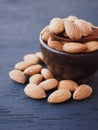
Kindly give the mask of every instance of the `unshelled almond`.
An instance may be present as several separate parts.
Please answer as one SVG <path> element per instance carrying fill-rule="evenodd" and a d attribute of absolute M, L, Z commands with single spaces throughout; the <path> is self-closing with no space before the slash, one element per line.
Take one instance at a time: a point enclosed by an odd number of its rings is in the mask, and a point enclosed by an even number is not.
<path fill-rule="evenodd" d="M 73 95 L 73 99 L 78 100 L 82 100 L 88 98 L 92 93 L 92 89 L 89 85 L 84 84 L 80 85 L 74 92 Z"/>
<path fill-rule="evenodd" d="M 36 64 L 36 65 L 31 66 L 27 68 L 24 70 L 24 74 L 31 76 L 31 75 L 39 73 L 41 71 L 42 67 L 40 64 Z"/>
<path fill-rule="evenodd" d="M 64 24 L 65 26 L 65 30 L 68 37 L 73 40 L 77 40 L 81 39 L 82 35 L 82 32 L 79 27 L 75 25 L 73 21 L 65 20 Z"/>
<path fill-rule="evenodd" d="M 40 74 L 36 74 L 32 75 L 29 79 L 30 84 L 31 83 L 38 84 L 43 80 L 43 76 Z"/>
<path fill-rule="evenodd" d="M 24 84 L 26 81 L 26 77 L 22 71 L 18 70 L 13 70 L 9 72 L 9 75 L 12 80 L 18 83 Z"/>
<path fill-rule="evenodd" d="M 58 41 L 50 41 L 52 42 L 48 42 L 48 46 L 58 51 L 63 51 L 63 47 L 61 43 Z"/>
<path fill-rule="evenodd" d="M 26 69 L 27 68 L 32 65 L 32 62 L 21 61 L 21 62 L 16 63 L 15 65 L 15 69 L 22 70 L 22 71 Z"/>
<path fill-rule="evenodd" d="M 50 21 L 49 30 L 49 31 L 55 34 L 59 34 L 64 31 L 64 24 L 62 19 L 60 18 L 54 18 Z"/>
<path fill-rule="evenodd" d="M 28 54 L 24 56 L 24 61 L 26 61 L 32 64 L 33 65 L 34 64 L 38 64 L 40 61 L 40 59 L 37 55 L 33 54 Z"/>
<path fill-rule="evenodd" d="M 46 90 L 50 90 L 56 88 L 58 84 L 58 80 L 54 78 L 50 78 L 52 79 L 48 79 L 43 81 L 38 85 L 41 87 L 45 90 L 48 91 Z"/>
<path fill-rule="evenodd" d="M 87 35 L 91 34 L 92 30 L 91 25 L 86 21 L 81 19 L 77 19 L 73 22 L 82 30 L 83 36 L 89 36 Z"/>
<path fill-rule="evenodd" d="M 93 52 L 98 50 L 98 41 L 88 41 L 90 42 L 85 42 L 84 45 L 88 48 L 84 51 L 88 53 L 90 52 Z"/>
<path fill-rule="evenodd" d="M 71 98 L 71 92 L 68 90 L 64 89 L 60 89 L 53 92 L 53 93 L 49 95 L 48 100 L 49 103 L 61 103 Z"/>
<path fill-rule="evenodd" d="M 24 92 L 28 97 L 36 99 L 41 99 L 46 97 L 46 93 L 45 92 L 42 88 L 35 84 L 31 83 L 29 84 L 24 88 Z"/>
<path fill-rule="evenodd" d="M 59 82 L 59 86 L 58 89 L 66 89 L 72 92 L 76 90 L 75 89 L 79 86 L 78 85 L 75 81 L 69 80 L 62 80 Z"/>
<path fill-rule="evenodd" d="M 87 49 L 86 45 L 80 43 L 70 42 L 68 43 L 67 43 L 63 45 L 63 49 L 65 52 L 72 53 L 78 53 L 82 52 Z"/>
<path fill-rule="evenodd" d="M 35 53 L 40 59 L 40 60 L 44 62 L 44 58 L 43 57 L 42 52 L 37 52 Z"/>
<path fill-rule="evenodd" d="M 41 73 L 44 78 L 45 79 L 49 79 L 54 77 L 52 73 L 49 69 L 45 68 L 44 67 L 41 71 Z"/>

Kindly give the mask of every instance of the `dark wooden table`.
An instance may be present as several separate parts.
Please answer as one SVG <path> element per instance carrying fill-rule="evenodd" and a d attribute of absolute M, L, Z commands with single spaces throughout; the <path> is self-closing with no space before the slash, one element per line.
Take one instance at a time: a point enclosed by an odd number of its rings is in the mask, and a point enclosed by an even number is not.
<path fill-rule="evenodd" d="M 71 100 L 65 103 L 57 105 L 50 104 L 45 101 L 47 100 L 34 100 L 30 99 L 24 94 L 23 90 L 26 85 L 21 85 L 14 82 L 8 77 L 8 72 L 14 68 L 14 64 L 18 62 L 18 61 L 22 61 L 25 54 L 34 53 L 37 51 L 40 51 L 39 42 L 39 34 L 41 30 L 45 25 L 49 24 L 50 19 L 54 17 L 59 17 L 63 18 L 73 14 L 80 18 L 88 20 L 92 22 L 96 25 L 98 25 L 98 0 L 75 0 L 77 1 L 69 0 L 12 0 L 0 0 L 0 130 L 58 130 L 98 130 L 98 72 L 94 75 L 89 83 L 93 88 L 93 95 L 89 99 L 79 102 Z"/>

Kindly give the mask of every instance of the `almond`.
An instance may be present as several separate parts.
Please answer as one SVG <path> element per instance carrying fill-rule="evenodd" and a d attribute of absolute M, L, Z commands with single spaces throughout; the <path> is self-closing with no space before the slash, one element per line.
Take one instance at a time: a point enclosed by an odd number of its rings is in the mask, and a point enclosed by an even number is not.
<path fill-rule="evenodd" d="M 30 62 L 22 61 L 15 64 L 15 69 L 22 70 L 24 70 L 33 64 Z"/>
<path fill-rule="evenodd" d="M 31 76 L 31 75 L 39 73 L 41 71 L 42 67 L 41 65 L 37 64 L 38 65 L 34 65 L 29 67 L 24 70 L 24 74 Z"/>
<path fill-rule="evenodd" d="M 56 88 L 58 84 L 58 80 L 54 78 L 49 79 L 45 80 L 38 85 L 43 88 L 43 89 L 47 91 L 48 90 L 50 90 Z"/>
<path fill-rule="evenodd" d="M 71 98 L 71 92 L 68 90 L 64 89 L 60 89 L 55 91 L 51 94 L 50 95 L 48 98 L 48 102 L 51 103 L 61 103 Z"/>
<path fill-rule="evenodd" d="M 46 32 L 49 32 L 49 25 L 46 25 L 48 26 L 44 27 L 40 33 L 40 35 L 42 35 Z"/>
<path fill-rule="evenodd" d="M 81 19 L 77 19 L 73 22 L 82 30 L 83 36 L 89 36 L 87 35 L 91 34 L 92 31 L 91 24 L 90 24 L 86 21 Z"/>
<path fill-rule="evenodd" d="M 64 31 L 64 24 L 62 19 L 60 18 L 54 18 L 50 21 L 49 30 L 49 31 L 55 34 L 59 34 Z"/>
<path fill-rule="evenodd" d="M 67 20 L 74 21 L 77 19 L 79 19 L 75 16 L 71 15 L 67 17 Z"/>
<path fill-rule="evenodd" d="M 44 78 L 45 79 L 49 79 L 54 77 L 52 73 L 49 69 L 45 68 L 44 67 L 41 71 L 41 73 Z"/>
<path fill-rule="evenodd" d="M 46 42 L 47 42 L 49 37 L 50 37 L 50 32 L 44 32 L 42 36 L 42 39 Z"/>
<path fill-rule="evenodd" d="M 73 99 L 78 100 L 82 100 L 88 98 L 92 93 L 92 89 L 89 85 L 84 84 L 80 85 L 74 92 L 73 95 Z"/>
<path fill-rule="evenodd" d="M 59 86 L 58 89 L 63 89 L 61 88 L 66 89 L 72 92 L 76 90 L 75 89 L 79 86 L 78 85 L 75 81 L 69 80 L 62 80 L 59 82 Z"/>
<path fill-rule="evenodd" d="M 47 43 L 49 44 L 53 41 L 51 35 L 48 39 Z"/>
<path fill-rule="evenodd" d="M 98 41 L 88 41 L 90 42 L 85 42 L 84 45 L 88 48 L 84 51 L 88 53 L 90 52 L 93 52 L 98 50 Z"/>
<path fill-rule="evenodd" d="M 37 55 L 33 54 L 28 54 L 24 56 L 24 61 L 26 61 L 32 64 L 33 65 L 34 64 L 38 64 L 40 61 L 40 59 Z"/>
<path fill-rule="evenodd" d="M 48 46 L 58 51 L 63 51 L 63 47 L 61 43 L 58 41 L 50 41 L 52 42 L 48 42 Z"/>
<path fill-rule="evenodd" d="M 74 22 L 67 20 L 66 19 L 64 23 L 65 27 L 65 31 L 68 37 L 73 40 L 77 40 L 81 39 L 82 35 L 82 32 L 79 27 L 74 24 Z"/>
<path fill-rule="evenodd" d="M 29 79 L 30 84 L 31 83 L 38 84 L 43 80 L 43 76 L 40 74 L 36 74 L 32 75 Z"/>
<path fill-rule="evenodd" d="M 18 83 L 24 84 L 26 81 L 26 77 L 22 71 L 18 70 L 13 70 L 9 72 L 9 75 L 12 80 Z"/>
<path fill-rule="evenodd" d="M 63 45 L 63 49 L 65 52 L 72 53 L 78 53 L 82 52 L 87 49 L 86 45 L 80 43 L 70 42 L 68 43 L 67 43 Z"/>
<path fill-rule="evenodd" d="M 40 59 L 41 61 L 45 61 L 44 60 L 43 56 L 41 52 L 36 52 L 36 54 Z"/>
<path fill-rule="evenodd" d="M 24 92 L 28 97 L 36 99 L 41 99 L 46 97 L 46 93 L 45 92 L 42 88 L 35 84 L 31 83 L 29 84 L 24 88 Z"/>

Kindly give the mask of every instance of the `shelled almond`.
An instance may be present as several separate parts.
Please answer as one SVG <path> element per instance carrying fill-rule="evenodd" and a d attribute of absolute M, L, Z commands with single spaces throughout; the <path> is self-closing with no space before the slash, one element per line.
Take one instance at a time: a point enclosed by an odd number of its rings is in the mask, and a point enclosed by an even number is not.
<path fill-rule="evenodd" d="M 45 92 L 42 88 L 35 84 L 31 83 L 29 84 L 27 84 L 27 85 L 24 89 L 25 94 L 29 97 L 32 98 L 37 99 L 41 99 L 46 97 L 46 93 Z"/>
<path fill-rule="evenodd" d="M 50 71 L 49 66 L 44 65 L 44 58 L 41 52 L 37 52 L 34 54 L 28 54 L 24 56 L 22 60 L 15 64 L 14 69 L 9 72 L 9 77 L 14 81 L 21 84 L 26 84 L 25 88 L 24 89 L 24 93 L 29 97 L 35 99 L 42 99 L 48 97 L 47 98 L 47 102 L 52 103 L 60 103 L 65 102 L 71 98 L 72 96 L 73 100 L 83 100 L 91 96 L 92 92 L 93 92 L 92 87 L 86 84 L 82 84 L 78 85 L 79 84 L 74 81 L 69 79 L 64 79 L 58 80 L 53 73 Z M 42 39 L 48 46 L 57 51 L 61 51 L 62 52 L 75 54 L 82 53 L 83 53 L 84 56 L 86 53 L 90 53 L 98 50 L 98 41 L 94 40 L 93 41 L 79 42 L 81 39 L 87 37 L 93 33 L 93 31 L 92 27 L 95 27 L 90 22 L 80 19 L 79 19 L 75 16 L 69 16 L 69 17 L 61 19 L 62 18 L 54 18 L 51 20 L 49 25 L 48 25 L 43 29 L 42 30 L 40 34 Z M 59 36 L 67 39 L 67 41 L 59 40 L 53 37 L 54 34 L 56 38 L 57 37 Z M 47 92 L 45 91 L 49 91 L 52 93 L 47 97 Z M 64 66 L 61 67 L 62 71 Z M 51 89 L 53 92 L 50 91 Z"/>
<path fill-rule="evenodd" d="M 18 83 L 24 84 L 26 81 L 26 77 L 22 71 L 18 70 L 11 70 L 9 73 L 10 78 L 14 81 Z"/>
<path fill-rule="evenodd" d="M 86 46 L 85 42 L 82 42 L 82 39 L 86 38 L 90 36 L 92 33 L 93 35 L 93 28 L 97 27 L 95 26 L 90 22 L 82 19 L 77 18 L 76 16 L 70 15 L 70 16 L 60 19 L 62 18 L 54 18 L 51 20 L 49 25 L 48 25 L 43 29 L 42 30 L 40 34 L 42 39 L 44 40 L 47 45 L 53 49 L 57 50 L 58 51 L 69 53 L 85 53 L 83 54 L 90 52 L 88 53 L 95 51 L 97 51 L 98 50 L 98 46 L 97 43 L 95 48 L 95 42 L 93 45 L 92 43 L 92 48 L 94 48 L 95 49 L 89 49 L 89 45 L 87 44 Z M 97 42 L 95 38 L 95 41 L 93 40 L 90 41 L 92 42 L 94 42 L 92 41 Z M 63 48 L 64 43 L 67 43 L 67 46 L 66 44 Z M 86 42 L 90 42 L 88 38 Z M 70 44 L 70 42 L 75 43 L 71 45 Z M 65 38 L 65 41 L 63 41 L 62 38 Z M 47 31 L 49 35 L 47 37 Z M 56 38 L 58 37 L 61 38 L 61 39 Z M 69 49 L 70 46 L 70 50 Z M 54 40 L 51 40 L 52 39 Z"/>
<path fill-rule="evenodd" d="M 72 92 L 76 91 L 75 90 L 78 86 L 78 85 L 75 81 L 69 80 L 62 80 L 60 81 L 58 87 L 59 85 L 58 89 L 67 89 Z"/>
<path fill-rule="evenodd" d="M 71 92 L 69 90 L 65 89 L 60 89 L 53 92 L 53 93 L 49 95 L 48 100 L 49 103 L 61 103 L 66 101 L 71 98 Z"/>
<path fill-rule="evenodd" d="M 65 79 L 58 81 L 52 73 L 48 68 L 43 68 L 41 64 L 37 64 L 39 61 L 39 60 L 34 60 L 37 61 L 36 64 L 35 64 L 29 67 L 27 66 L 25 66 L 25 70 L 20 70 L 16 68 L 10 71 L 9 74 L 10 78 L 14 81 L 18 83 L 23 84 L 27 82 L 28 83 L 29 82 L 24 89 L 24 93 L 29 97 L 35 99 L 41 99 L 46 98 L 46 91 L 55 90 L 49 96 L 47 100 L 50 103 L 61 103 L 66 101 L 70 99 L 73 94 L 73 100 L 82 100 L 88 98 L 92 93 L 92 89 L 89 85 L 85 84 L 78 85 L 75 81 L 71 80 L 67 80 Z M 31 58 L 31 60 L 35 57 L 36 58 L 35 54 L 28 54 L 24 56 L 24 63 L 26 60 L 27 64 Z M 41 52 L 37 52 L 38 55 L 39 53 L 42 57 L 42 53 Z M 28 81 L 27 80 L 26 75 L 28 75 L 29 76 Z M 18 62 L 18 64 L 20 63 L 22 62 Z"/>

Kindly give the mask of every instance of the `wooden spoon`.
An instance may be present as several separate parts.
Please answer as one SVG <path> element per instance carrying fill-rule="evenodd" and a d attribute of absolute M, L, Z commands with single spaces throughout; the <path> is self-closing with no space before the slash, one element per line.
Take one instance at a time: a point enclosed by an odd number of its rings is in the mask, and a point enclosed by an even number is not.
<path fill-rule="evenodd" d="M 83 37 L 82 38 L 78 40 L 74 40 L 67 38 L 63 36 L 64 37 L 56 35 L 54 33 L 50 33 L 53 39 L 60 41 L 71 42 L 78 42 L 82 43 L 90 41 L 94 41 L 98 40 L 98 27 L 93 27 L 92 30 L 92 32 L 89 36 Z"/>

